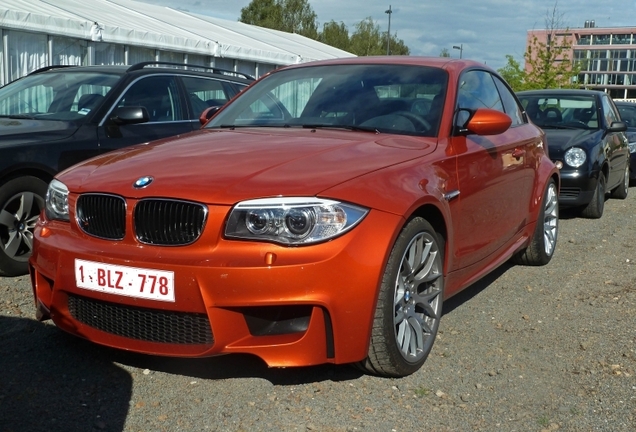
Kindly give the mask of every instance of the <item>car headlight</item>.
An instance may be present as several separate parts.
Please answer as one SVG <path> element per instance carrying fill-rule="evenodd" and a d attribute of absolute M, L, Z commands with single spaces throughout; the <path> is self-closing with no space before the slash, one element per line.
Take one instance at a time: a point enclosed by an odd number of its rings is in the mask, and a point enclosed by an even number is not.
<path fill-rule="evenodd" d="M 636 142 L 629 142 L 628 145 L 629 149 L 629 153 L 636 153 Z"/>
<path fill-rule="evenodd" d="M 337 201 L 310 197 L 280 197 L 244 201 L 236 205 L 231 212 L 225 230 L 225 237 L 269 241 L 289 245 L 299 245 L 310 244 L 327 240 L 336 237 L 349 230 L 362 220 L 367 213 L 368 209 Z"/>
<path fill-rule="evenodd" d="M 585 163 L 587 157 L 585 152 L 582 148 L 574 147 L 569 149 L 565 153 L 564 158 L 566 163 L 571 166 L 575 168 L 579 167 Z"/>
<path fill-rule="evenodd" d="M 46 196 L 46 200 L 45 213 L 48 219 L 55 220 L 69 221 L 68 196 L 69 191 L 66 185 L 55 179 L 49 184 Z"/>

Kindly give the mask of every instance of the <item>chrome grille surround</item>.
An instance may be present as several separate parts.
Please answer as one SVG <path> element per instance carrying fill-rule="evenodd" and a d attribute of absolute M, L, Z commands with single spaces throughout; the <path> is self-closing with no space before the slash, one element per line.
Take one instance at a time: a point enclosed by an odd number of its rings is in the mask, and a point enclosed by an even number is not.
<path fill-rule="evenodd" d="M 126 203 L 123 197 L 115 195 L 92 193 L 87 193 L 79 196 L 76 205 L 76 220 L 80 229 L 87 234 L 99 238 L 111 240 L 122 240 L 125 236 L 126 228 Z"/>
<path fill-rule="evenodd" d="M 188 201 L 156 198 L 147 198 L 139 201 L 134 208 L 133 222 L 136 238 L 141 243 L 154 245 L 175 246 L 191 244 L 198 240 L 203 231 L 207 218 L 208 210 L 206 206 L 202 204 Z"/>

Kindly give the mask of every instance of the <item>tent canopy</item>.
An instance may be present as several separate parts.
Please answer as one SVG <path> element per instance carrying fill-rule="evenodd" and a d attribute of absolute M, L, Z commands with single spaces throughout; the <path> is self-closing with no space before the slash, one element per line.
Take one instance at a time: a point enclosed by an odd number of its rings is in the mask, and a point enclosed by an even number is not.
<path fill-rule="evenodd" d="M 130 0 L 92 0 L 88 1 L 70 0 L 3 0 L 0 4 L 0 27 L 4 28 L 64 36 L 101 42 L 138 46 L 163 50 L 281 65 L 293 64 L 309 61 L 354 56 L 352 54 L 300 35 L 283 32 L 179 10 Z"/>

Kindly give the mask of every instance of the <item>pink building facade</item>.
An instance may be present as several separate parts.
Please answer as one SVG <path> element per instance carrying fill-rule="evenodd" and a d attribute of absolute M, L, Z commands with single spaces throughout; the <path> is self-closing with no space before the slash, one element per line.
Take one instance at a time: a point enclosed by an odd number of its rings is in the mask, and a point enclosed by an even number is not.
<path fill-rule="evenodd" d="M 583 68 L 577 79 L 581 87 L 605 91 L 613 98 L 619 100 L 636 100 L 636 27 L 613 27 L 599 28 L 594 26 L 594 21 L 587 21 L 584 27 L 565 30 L 558 30 L 553 34 L 559 44 L 564 40 L 571 42 L 573 48 L 566 55 L 580 64 Z M 526 50 L 535 35 L 540 42 L 547 43 L 547 30 L 533 30 L 528 32 Z"/>

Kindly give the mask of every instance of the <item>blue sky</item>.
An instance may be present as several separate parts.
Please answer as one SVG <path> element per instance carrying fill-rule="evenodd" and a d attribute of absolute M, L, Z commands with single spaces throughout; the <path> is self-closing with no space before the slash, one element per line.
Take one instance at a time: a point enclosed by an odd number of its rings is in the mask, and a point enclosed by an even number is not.
<path fill-rule="evenodd" d="M 384 32 L 388 26 L 388 15 L 384 12 L 392 5 L 391 32 L 404 41 L 410 49 L 412 55 L 438 56 L 445 47 L 453 57 L 459 57 L 459 51 L 452 46 L 463 46 L 463 57 L 483 62 L 496 69 L 505 65 L 507 54 L 513 55 L 522 65 L 527 31 L 545 28 L 546 14 L 554 8 L 555 0 L 389 0 L 385 1 L 371 0 L 308 0 L 316 14 L 320 27 L 329 21 L 344 22 L 352 34 L 355 24 L 370 16 Z M 569 27 L 583 27 L 586 20 L 594 20 L 597 27 L 615 27 L 636 26 L 636 0 L 561 0 L 555 4 L 564 24 Z M 140 0 L 146 2 L 230 20 L 238 20 L 241 9 L 249 4 L 251 0 Z"/>

